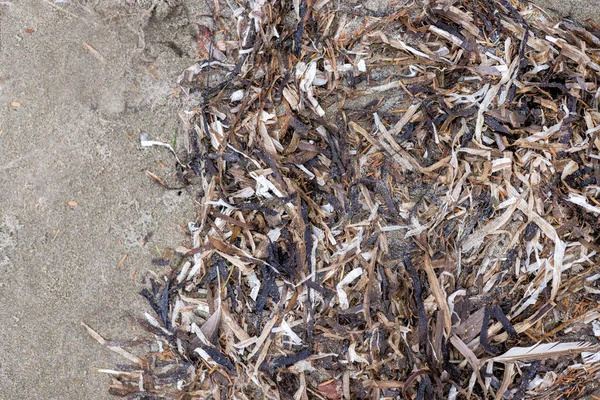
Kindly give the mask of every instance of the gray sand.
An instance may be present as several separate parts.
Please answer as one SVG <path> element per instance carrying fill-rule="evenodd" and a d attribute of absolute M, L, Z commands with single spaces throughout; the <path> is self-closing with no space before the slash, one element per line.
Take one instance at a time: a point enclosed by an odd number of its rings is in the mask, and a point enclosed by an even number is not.
<path fill-rule="evenodd" d="M 590 17 L 598 23 L 600 23 L 600 1 L 596 0 L 534 0 L 532 1 L 540 6 L 547 8 L 551 14 L 557 14 L 563 17 L 573 18 L 583 22 Z"/>
<path fill-rule="evenodd" d="M 146 131 L 150 138 L 169 142 L 181 127 L 171 89 L 178 74 L 193 63 L 194 41 L 187 8 L 161 8 L 163 20 L 153 19 L 146 25 L 139 9 L 100 2 L 91 9 L 75 3 L 67 4 L 38 0 L 0 4 L 0 322 L 0 399 L 106 399 L 107 377 L 96 372 L 96 367 L 110 367 L 126 361 L 95 343 L 79 324 L 83 320 L 108 338 L 122 339 L 135 337 L 131 316 L 138 317 L 147 308 L 138 294 L 149 268 L 159 272 L 161 268 L 150 264 L 158 249 L 181 244 L 186 238 L 184 231 L 187 221 L 194 218 L 194 203 L 185 193 L 167 192 L 145 176 L 146 169 L 172 181 L 173 157 L 162 148 L 140 148 L 139 134 Z M 174 41 L 181 48 L 177 51 L 160 42 Z M 144 247 L 142 240 L 150 232 L 155 233 Z M 117 271 L 116 266 L 126 253 L 128 258 Z M 66 205 L 73 200 L 78 206 Z"/>

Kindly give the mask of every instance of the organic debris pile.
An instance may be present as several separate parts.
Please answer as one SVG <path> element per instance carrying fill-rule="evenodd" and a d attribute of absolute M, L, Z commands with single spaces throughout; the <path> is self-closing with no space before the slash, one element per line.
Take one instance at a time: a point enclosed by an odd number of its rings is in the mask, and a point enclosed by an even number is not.
<path fill-rule="evenodd" d="M 180 248 L 165 277 L 144 291 L 155 313 L 141 322 L 152 334 L 151 350 L 139 357 L 95 334 L 97 339 L 133 361 L 134 365 L 111 371 L 111 393 L 133 398 L 222 399 L 467 399 L 578 398 L 594 389 L 600 377 L 600 272 L 598 268 L 600 245 L 600 110 L 600 26 L 552 21 L 535 7 L 502 0 L 430 1 L 420 5 L 391 4 L 386 15 L 373 13 L 361 6 L 328 0 L 283 2 L 254 0 L 235 7 L 230 16 L 215 18 L 214 26 L 199 26 L 198 45 L 204 60 L 185 71 L 180 80 L 180 95 L 187 107 L 182 113 L 188 132 L 188 154 L 177 157 L 178 175 L 198 200 L 199 216 L 190 227 L 194 247 Z"/>

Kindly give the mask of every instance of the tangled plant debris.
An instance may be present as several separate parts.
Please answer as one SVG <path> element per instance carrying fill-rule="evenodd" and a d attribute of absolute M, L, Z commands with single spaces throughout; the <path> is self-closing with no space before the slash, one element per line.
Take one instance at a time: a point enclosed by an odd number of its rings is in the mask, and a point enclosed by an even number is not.
<path fill-rule="evenodd" d="M 154 310 L 140 322 L 151 334 L 150 349 L 138 356 L 87 328 L 98 341 L 134 363 L 111 371 L 110 393 L 131 398 L 224 399 L 521 399 L 578 398 L 596 388 L 600 375 L 599 230 L 600 200 L 600 113 L 598 109 L 600 65 L 600 26 L 551 20 L 534 6 L 506 0 L 391 2 L 386 15 L 374 13 L 359 5 L 327 0 L 280 2 L 257 0 L 232 4 L 231 15 L 200 27 L 198 41 L 203 60 L 181 74 L 179 94 L 186 105 L 181 115 L 189 133 L 187 154 L 176 159 L 178 176 L 198 201 L 198 220 L 189 227 L 194 243 L 177 249 L 166 274 L 142 292 Z M 144 138 L 144 146 L 157 144 Z"/>

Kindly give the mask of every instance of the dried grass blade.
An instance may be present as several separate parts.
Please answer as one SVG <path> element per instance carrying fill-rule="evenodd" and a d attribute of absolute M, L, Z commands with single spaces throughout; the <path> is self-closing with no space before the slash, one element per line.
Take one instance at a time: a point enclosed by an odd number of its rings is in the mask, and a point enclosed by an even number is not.
<path fill-rule="evenodd" d="M 478 381 L 482 388 L 485 388 L 485 384 L 480 374 L 481 362 L 466 344 L 456 335 L 452 335 L 449 340 L 459 352 L 463 355 L 470 365 L 476 375 Z"/>
<path fill-rule="evenodd" d="M 568 342 L 566 343 L 554 342 L 552 343 L 538 344 L 528 347 L 513 347 L 505 353 L 491 359 L 495 362 L 509 363 L 520 362 L 526 362 L 563 356 L 574 356 L 584 352 L 594 352 L 600 350 L 600 344 L 595 344 L 587 342 Z"/>
<path fill-rule="evenodd" d="M 441 286 L 438 278 L 434 270 L 432 265 L 431 260 L 428 255 L 425 255 L 424 260 L 424 268 L 426 272 L 429 284 L 432 292 L 436 300 L 439 309 L 443 316 L 444 325 L 444 329 L 447 336 L 450 336 L 452 326 L 450 312 L 445 293 Z"/>
<path fill-rule="evenodd" d="M 143 361 L 138 357 L 118 346 L 108 345 L 105 339 L 85 323 L 81 322 L 81 326 L 83 326 L 87 331 L 89 335 L 102 345 L 106 347 L 110 350 L 122 356 L 132 362 L 139 365 L 143 365 Z"/>

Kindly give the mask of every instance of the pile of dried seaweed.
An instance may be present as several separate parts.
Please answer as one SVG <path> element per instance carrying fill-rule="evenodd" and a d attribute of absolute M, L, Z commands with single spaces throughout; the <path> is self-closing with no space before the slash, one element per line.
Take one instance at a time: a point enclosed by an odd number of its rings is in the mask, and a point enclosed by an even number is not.
<path fill-rule="evenodd" d="M 190 225 L 194 248 L 181 248 L 167 275 L 144 292 L 155 312 L 142 322 L 153 335 L 151 351 L 139 356 L 94 336 L 135 363 L 118 371 L 110 370 L 112 393 L 134 398 L 223 399 L 353 399 L 358 398 L 459 399 L 577 398 L 593 389 L 600 377 L 600 273 L 598 267 L 600 244 L 600 111 L 600 26 L 583 27 L 570 21 L 552 22 L 539 9 L 502 0 L 431 1 L 421 7 L 392 4 L 388 15 L 371 15 L 364 7 L 326 0 L 286 2 L 255 0 L 233 9 L 230 16 L 216 18 L 213 26 L 200 26 L 198 45 L 204 60 L 182 74 L 180 94 L 187 108 L 181 113 L 189 132 L 189 154 L 177 158 L 179 176 L 196 196 L 200 210 L 196 224 Z"/>

